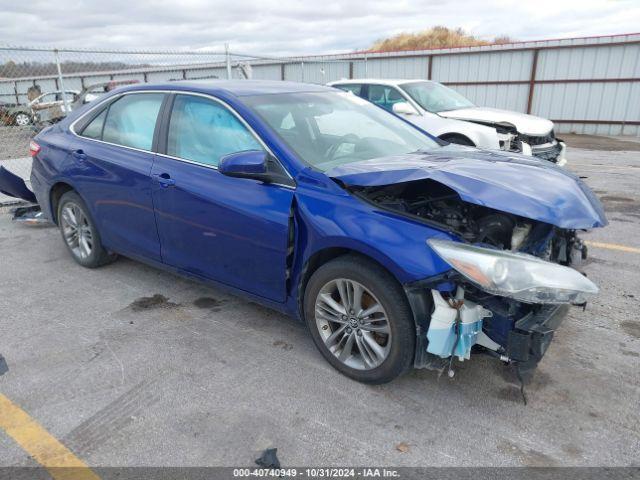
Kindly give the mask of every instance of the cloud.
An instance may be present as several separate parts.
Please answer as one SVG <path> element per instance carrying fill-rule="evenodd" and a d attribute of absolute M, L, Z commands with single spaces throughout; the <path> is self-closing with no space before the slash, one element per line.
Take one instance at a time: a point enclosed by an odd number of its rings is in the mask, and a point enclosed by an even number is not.
<path fill-rule="evenodd" d="M 0 24 L 0 37 L 5 43 L 17 45 L 58 46 L 111 49 L 169 49 L 173 50 L 219 48 L 226 42 L 230 43 L 232 50 L 267 55 L 303 54 L 345 52 L 368 47 L 377 39 L 404 31 L 419 31 L 435 25 L 459 26 L 484 39 L 504 34 L 523 40 L 633 32 L 640 23 L 640 3 L 636 0 L 519 0 L 398 0 L 369 0 L 365 2 L 329 0 L 316 1 L 272 0 L 224 0 L 184 0 L 180 2 L 137 0 L 90 1 L 86 0 L 31 0 L 27 2 L 0 0 L 5 3 Z"/>

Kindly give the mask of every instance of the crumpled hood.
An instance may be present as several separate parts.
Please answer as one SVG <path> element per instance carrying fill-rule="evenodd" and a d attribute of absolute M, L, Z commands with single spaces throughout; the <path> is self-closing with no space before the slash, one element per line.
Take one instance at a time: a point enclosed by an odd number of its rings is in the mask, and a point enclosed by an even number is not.
<path fill-rule="evenodd" d="M 553 128 L 553 124 L 551 121 L 535 116 L 512 111 L 498 109 L 485 107 L 473 107 L 469 108 L 440 112 L 439 116 L 461 120 L 476 121 L 494 124 L 499 123 L 513 124 L 519 133 L 529 135 L 540 136 L 547 135 Z"/>
<path fill-rule="evenodd" d="M 578 177 L 551 163 L 526 156 L 479 150 L 472 148 L 449 145 L 429 151 L 381 158 L 351 163 L 330 169 L 325 174 L 350 186 L 371 187 L 428 179 L 438 182 L 455 190 L 464 201 L 547 223 L 566 229 L 586 229 L 605 226 L 607 222 L 602 206 L 596 196 Z"/>

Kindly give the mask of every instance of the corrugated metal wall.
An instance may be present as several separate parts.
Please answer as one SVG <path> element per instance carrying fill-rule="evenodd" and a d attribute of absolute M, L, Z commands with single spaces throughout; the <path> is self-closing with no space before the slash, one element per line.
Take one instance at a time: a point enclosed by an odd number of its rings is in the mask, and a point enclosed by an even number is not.
<path fill-rule="evenodd" d="M 378 53 L 359 53 L 250 61 L 253 79 L 284 80 L 322 84 L 345 78 L 383 78 L 428 79 L 442 82 L 457 90 L 477 104 L 535 114 L 555 120 L 557 131 L 614 135 L 622 134 L 640 136 L 640 34 L 540 41 L 490 46 L 408 52 Z M 227 78 L 224 63 L 175 65 L 164 65 L 156 70 L 152 68 L 95 74 L 65 74 L 65 88 L 80 89 L 82 85 L 110 79 L 136 79 L 149 82 L 171 81 L 186 78 Z M 55 77 L 0 81 L 0 98 L 11 97 L 25 103 L 27 90 L 36 80 L 44 92 L 57 89 Z M 234 77 L 239 78 L 239 71 L 234 68 Z"/>
<path fill-rule="evenodd" d="M 557 122 L 556 131 L 608 135 L 640 135 L 640 34 L 530 42 L 498 46 L 388 53 L 360 53 L 343 55 L 296 58 L 296 64 L 287 65 L 285 69 L 287 80 L 323 83 L 341 78 L 430 79 L 447 84 L 479 105 L 525 112 L 549 118 Z M 313 72 L 330 61 L 346 64 L 342 71 L 330 70 L 331 74 L 320 77 Z M 306 62 L 302 71 L 300 61 Z"/>

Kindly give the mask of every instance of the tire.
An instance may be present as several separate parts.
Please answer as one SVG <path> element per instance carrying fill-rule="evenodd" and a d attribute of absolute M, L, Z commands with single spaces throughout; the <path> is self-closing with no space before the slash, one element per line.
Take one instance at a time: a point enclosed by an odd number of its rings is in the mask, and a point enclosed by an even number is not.
<path fill-rule="evenodd" d="M 23 112 L 18 112 L 20 113 L 15 114 L 13 118 L 13 124 L 16 126 L 27 126 L 31 124 L 32 122 L 31 118 L 27 113 Z"/>
<path fill-rule="evenodd" d="M 439 138 L 445 141 L 450 143 L 467 146 L 475 147 L 475 144 L 465 136 L 457 134 L 453 134 L 449 135 L 445 135 Z"/>
<path fill-rule="evenodd" d="M 57 214 L 58 224 L 64 243 L 75 261 L 82 266 L 89 268 L 96 268 L 113 262 L 118 256 L 108 252 L 102 245 L 100 235 L 85 203 L 77 193 L 72 190 L 63 194 L 59 202 Z"/>
<path fill-rule="evenodd" d="M 345 375 L 360 382 L 371 384 L 387 383 L 406 372 L 413 364 L 415 348 L 415 326 L 411 309 L 400 285 L 386 270 L 365 258 L 354 255 L 345 255 L 328 262 L 313 273 L 306 286 L 304 300 L 304 317 L 314 342 L 321 353 L 332 366 Z M 351 312 L 343 307 L 347 304 L 355 305 L 359 303 L 361 308 Z M 356 288 L 363 291 L 360 303 L 356 299 Z M 353 302 L 341 302 L 344 296 L 352 298 Z M 350 341 L 351 336 L 350 352 L 344 353 Z M 332 309 L 331 304 L 337 304 L 341 309 Z M 366 311 L 376 310 L 365 317 Z M 382 307 L 382 312 L 376 307 L 376 303 Z M 345 315 L 337 314 L 344 309 Z"/>

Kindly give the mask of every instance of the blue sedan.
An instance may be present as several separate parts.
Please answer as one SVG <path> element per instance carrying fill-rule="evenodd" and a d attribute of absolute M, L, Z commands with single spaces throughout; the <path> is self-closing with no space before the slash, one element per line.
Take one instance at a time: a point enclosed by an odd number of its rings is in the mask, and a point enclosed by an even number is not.
<path fill-rule="evenodd" d="M 575 268 L 587 254 L 576 232 L 606 225 L 601 205 L 581 180 L 554 165 L 519 155 L 484 151 L 443 143 L 398 117 L 348 93 L 321 86 L 282 82 L 236 81 L 206 81 L 131 86 L 115 90 L 40 133 L 30 145 L 33 158 L 32 187 L 43 212 L 57 225 L 73 259 L 87 268 L 100 267 L 122 255 L 222 287 L 305 321 L 321 354 L 338 370 L 357 381 L 385 383 L 413 367 L 451 370 L 452 358 L 469 359 L 472 353 L 486 353 L 527 372 L 535 369 L 570 304 L 582 304 L 599 289 Z"/>

